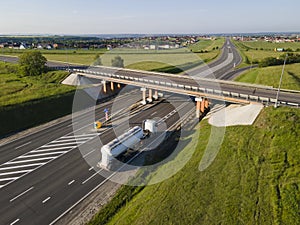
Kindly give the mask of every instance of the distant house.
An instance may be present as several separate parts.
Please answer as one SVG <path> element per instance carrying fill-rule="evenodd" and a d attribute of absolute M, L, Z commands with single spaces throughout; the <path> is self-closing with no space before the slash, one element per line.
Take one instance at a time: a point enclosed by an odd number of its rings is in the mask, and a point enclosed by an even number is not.
<path fill-rule="evenodd" d="M 43 48 L 42 44 L 38 44 L 37 47 L 37 49 L 43 49 Z"/>
<path fill-rule="evenodd" d="M 12 48 L 16 50 L 20 49 L 21 44 L 19 43 L 13 43 Z"/>
<path fill-rule="evenodd" d="M 26 44 L 21 43 L 19 47 L 20 51 L 21 50 L 27 49 L 27 48 Z"/>
<path fill-rule="evenodd" d="M 155 50 L 156 49 L 156 45 L 151 45 L 149 46 L 150 50 Z"/>
<path fill-rule="evenodd" d="M 277 52 L 283 52 L 284 50 L 284 48 L 275 48 L 274 51 Z"/>
<path fill-rule="evenodd" d="M 53 46 L 53 48 L 58 49 L 60 49 L 65 48 L 64 44 L 60 43 L 54 43 Z"/>
<path fill-rule="evenodd" d="M 46 49 L 50 50 L 54 48 L 53 47 L 51 44 L 48 44 L 46 47 Z"/>

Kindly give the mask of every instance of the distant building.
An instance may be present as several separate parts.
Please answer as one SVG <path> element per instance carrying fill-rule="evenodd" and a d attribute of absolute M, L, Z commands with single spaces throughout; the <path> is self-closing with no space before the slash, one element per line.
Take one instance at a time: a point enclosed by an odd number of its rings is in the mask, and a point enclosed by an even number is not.
<path fill-rule="evenodd" d="M 285 50 L 282 48 L 275 48 L 274 51 L 277 52 L 283 52 Z"/>
<path fill-rule="evenodd" d="M 149 48 L 151 50 L 155 50 L 156 49 L 156 45 L 150 45 Z"/>
<path fill-rule="evenodd" d="M 24 44 L 22 43 L 19 47 L 20 50 L 28 49 L 27 48 L 26 44 Z"/>

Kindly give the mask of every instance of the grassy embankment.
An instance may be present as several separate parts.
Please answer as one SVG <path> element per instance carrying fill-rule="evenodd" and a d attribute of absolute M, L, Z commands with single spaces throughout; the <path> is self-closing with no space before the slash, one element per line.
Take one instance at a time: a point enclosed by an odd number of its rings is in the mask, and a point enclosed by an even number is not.
<path fill-rule="evenodd" d="M 251 61 L 255 64 L 268 57 L 273 57 L 277 58 L 286 53 L 283 52 L 275 52 L 273 48 L 283 48 L 287 49 L 289 48 L 295 51 L 300 48 L 300 43 L 271 43 L 262 41 L 244 42 L 240 42 L 234 41 L 244 59 L 242 66 L 249 66 L 251 63 Z M 247 71 L 240 76 L 235 79 L 236 81 L 249 83 L 266 85 L 276 87 L 278 87 L 281 73 L 282 69 L 282 66 L 268 66 L 270 67 L 252 69 L 251 71 Z M 300 90 L 300 64 L 295 64 L 287 65 L 283 77 L 282 88 L 287 89 Z M 298 52 L 295 53 L 298 54 Z"/>
<path fill-rule="evenodd" d="M 89 224 L 184 224 L 299 224 L 300 218 L 299 208 L 300 196 L 300 168 L 299 145 L 300 113 L 298 109 L 283 108 L 275 109 L 270 107 L 263 110 L 253 126 L 239 126 L 227 128 L 225 138 L 218 155 L 211 165 L 201 173 L 198 168 L 210 134 L 211 128 L 205 120 L 199 124 L 201 134 L 193 157 L 183 169 L 171 178 L 159 184 L 143 187 L 135 187 L 124 186 L 113 199 Z M 158 170 L 168 169 L 167 165 Z"/>
<path fill-rule="evenodd" d="M 236 81 L 255 84 L 260 84 L 265 85 L 272 86 L 276 88 L 278 87 L 280 78 L 282 71 L 282 66 L 269 66 L 271 67 L 259 68 L 255 68 L 243 74 L 235 79 Z M 282 86 L 283 89 L 300 90 L 300 64 L 299 63 L 295 64 L 286 65 L 285 70 L 283 75 Z"/>
<path fill-rule="evenodd" d="M 64 115 L 71 113 L 73 97 L 75 89 L 76 88 L 60 84 L 60 83 L 68 74 L 67 72 L 59 71 L 51 71 L 43 74 L 37 77 L 28 77 L 30 76 L 23 77 L 19 75 L 18 66 L 12 64 L 0 62 L 0 115 L 1 121 L 0 132 L 0 136 L 19 130 L 31 127 L 38 124 L 43 123 Z"/>
<path fill-rule="evenodd" d="M 235 44 L 242 52 L 248 59 L 251 64 L 251 61 L 255 63 L 260 61 L 265 58 L 270 57 L 278 57 L 286 53 L 284 52 L 275 52 L 274 50 L 275 48 L 279 48 L 290 49 L 294 51 L 298 51 L 300 48 L 300 42 L 290 43 L 273 43 L 262 41 L 252 41 L 246 42 L 234 41 Z"/>

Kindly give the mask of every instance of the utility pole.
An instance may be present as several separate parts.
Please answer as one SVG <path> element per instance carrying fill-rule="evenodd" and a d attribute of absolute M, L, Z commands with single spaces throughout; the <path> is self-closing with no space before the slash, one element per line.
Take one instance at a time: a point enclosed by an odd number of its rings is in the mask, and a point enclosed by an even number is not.
<path fill-rule="evenodd" d="M 281 75 L 278 89 L 276 97 L 276 101 L 274 107 L 277 108 L 278 106 L 278 100 L 281 86 L 282 82 L 282 78 L 283 76 L 286 63 L 286 62 L 288 55 L 289 54 L 286 54 L 283 67 L 282 70 L 282 71 Z"/>

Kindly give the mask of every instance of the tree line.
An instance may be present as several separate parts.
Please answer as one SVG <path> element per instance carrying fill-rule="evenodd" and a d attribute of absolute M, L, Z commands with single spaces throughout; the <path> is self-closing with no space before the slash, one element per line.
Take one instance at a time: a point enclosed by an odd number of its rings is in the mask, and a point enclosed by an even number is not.
<path fill-rule="evenodd" d="M 259 66 L 262 67 L 272 66 L 281 65 L 283 64 L 286 56 L 286 54 L 284 54 L 277 58 L 273 57 L 268 57 L 264 59 L 259 62 Z M 300 63 L 300 54 L 288 53 L 287 52 L 287 57 L 286 64 Z"/>

